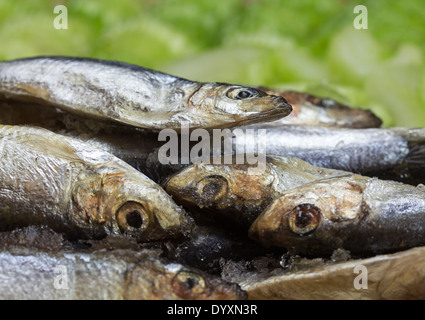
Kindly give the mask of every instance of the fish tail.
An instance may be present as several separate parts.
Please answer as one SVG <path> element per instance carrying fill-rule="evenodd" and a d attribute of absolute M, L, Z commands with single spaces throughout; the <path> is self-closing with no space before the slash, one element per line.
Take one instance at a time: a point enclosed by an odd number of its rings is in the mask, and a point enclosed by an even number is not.
<path fill-rule="evenodd" d="M 409 150 L 410 148 L 408 155 L 407 155 L 405 160 L 409 167 L 421 167 L 425 168 L 425 143 L 423 143 L 410 147 Z"/>
<path fill-rule="evenodd" d="M 406 156 L 405 161 L 405 166 L 407 169 L 407 177 L 408 177 L 407 181 L 401 181 L 412 185 L 425 184 L 425 143 L 421 143 L 410 147 L 410 153 Z"/>
<path fill-rule="evenodd" d="M 405 159 L 405 163 L 410 167 L 421 167 L 425 168 L 425 128 L 401 128 L 403 127 L 397 128 L 397 127 L 392 129 L 397 135 L 401 137 L 407 141 L 409 147 L 409 151 Z"/>

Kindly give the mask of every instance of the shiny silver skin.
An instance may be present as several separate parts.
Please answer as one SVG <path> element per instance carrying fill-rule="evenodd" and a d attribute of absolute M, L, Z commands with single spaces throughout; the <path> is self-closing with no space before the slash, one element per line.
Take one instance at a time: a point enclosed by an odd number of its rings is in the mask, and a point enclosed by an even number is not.
<path fill-rule="evenodd" d="M 384 170 L 402 164 L 409 153 L 408 141 L 390 129 L 379 128 L 357 129 L 298 126 L 284 126 L 280 127 L 267 128 L 266 141 L 262 141 L 267 147 L 267 154 L 272 154 L 299 158 L 315 166 L 361 173 L 365 173 L 376 170 Z M 254 149 L 258 143 L 256 129 L 250 132 L 249 127 L 242 127 L 245 133 L 247 144 L 252 142 Z M 233 143 L 234 148 L 240 148 L 242 143 L 235 139 Z M 263 127 L 259 125 L 258 129 Z"/>
<path fill-rule="evenodd" d="M 5 300 L 153 300 L 203 300 L 246 299 L 246 293 L 236 284 L 229 283 L 217 277 L 206 274 L 196 269 L 160 259 L 157 254 L 153 254 L 148 250 L 141 251 L 125 250 L 100 250 L 92 252 L 62 251 L 52 253 L 34 249 L 11 248 L 6 251 L 0 251 L 0 299 Z"/>
<path fill-rule="evenodd" d="M 267 246 L 277 246 L 292 249 L 299 253 L 313 255 L 323 255 L 330 254 L 335 250 L 341 248 L 356 254 L 374 254 L 401 250 L 425 244 L 425 189 L 423 185 L 416 187 L 392 181 L 388 181 L 352 174 L 320 180 L 305 184 L 287 191 L 273 201 L 251 226 L 249 231 L 250 237 L 255 239 Z"/>
<path fill-rule="evenodd" d="M 358 172 L 386 179 L 412 184 L 424 183 L 425 161 L 425 129 L 421 128 L 356 129 L 335 129 L 304 126 L 283 126 L 279 128 L 270 128 L 266 127 L 268 140 L 263 141 L 268 148 L 268 154 L 277 153 L 302 158 L 314 165 Z M 27 124 L 41 126 L 55 132 L 80 139 L 111 153 L 127 162 L 157 182 L 183 168 L 183 165 L 162 165 L 157 161 L 158 157 L 157 151 L 164 142 L 158 141 L 158 133 L 109 122 L 91 120 L 74 114 L 67 113 L 55 108 L 48 108 L 32 103 L 9 102 L 0 102 L 0 123 L 7 124 Z M 247 131 L 246 125 L 243 132 L 249 137 L 248 142 L 253 142 L 253 147 L 258 141 L 258 137 L 253 137 L 251 132 Z M 235 148 L 239 146 L 239 142 L 236 138 L 233 142 Z M 378 159 L 376 164 L 373 159 Z"/>
<path fill-rule="evenodd" d="M 99 121 L 63 111 L 57 108 L 45 108 L 45 106 L 34 103 L 30 103 L 13 101 L 0 101 L 0 124 L 11 125 L 25 125 L 38 126 L 68 137 L 75 138 L 92 146 L 103 150 L 110 153 L 129 164 L 147 176 L 154 181 L 158 182 L 163 178 L 181 169 L 181 165 L 162 165 L 158 160 L 158 150 L 165 143 L 158 140 L 158 133 L 153 131 L 138 128 L 107 121 Z"/>
<path fill-rule="evenodd" d="M 110 234 L 124 234 L 135 237 L 141 241 L 151 241 L 188 234 L 192 226 L 192 219 L 172 201 L 171 197 L 158 185 L 123 161 L 106 152 L 75 139 L 56 134 L 41 128 L 21 126 L 0 126 L 0 226 L 4 230 L 30 225 L 48 225 L 56 231 L 65 233 L 71 238 L 100 238 Z"/>
<path fill-rule="evenodd" d="M 187 122 L 191 128 L 210 128 L 229 127 L 261 121 L 274 120 L 288 115 L 292 109 L 285 99 L 279 96 L 272 96 L 253 88 L 221 83 L 206 83 L 194 82 L 138 66 L 120 62 L 82 58 L 51 56 L 53 57 L 38 57 L 0 62 L 0 96 L 7 99 L 39 102 L 44 105 L 49 105 L 86 116 L 111 120 L 138 127 L 157 130 L 168 128 L 179 130 L 182 122 Z"/>

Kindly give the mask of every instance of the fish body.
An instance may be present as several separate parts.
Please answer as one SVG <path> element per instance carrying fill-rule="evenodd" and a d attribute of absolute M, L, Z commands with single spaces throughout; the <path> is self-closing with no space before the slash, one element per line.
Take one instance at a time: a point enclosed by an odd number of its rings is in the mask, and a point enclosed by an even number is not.
<path fill-rule="evenodd" d="M 56 108 L 45 108 L 45 106 L 33 103 L 25 103 L 13 101 L 3 102 L 0 102 L 0 124 L 11 125 L 28 125 L 41 127 L 58 134 L 77 139 L 94 147 L 110 153 L 129 164 L 156 182 L 181 168 L 179 166 L 175 169 L 173 165 L 162 165 L 158 160 L 158 149 L 162 146 L 164 142 L 158 140 L 158 133 L 153 131 L 140 129 L 135 127 L 128 126 L 106 121 L 101 121 L 90 119 L 74 114 L 68 113 Z"/>
<path fill-rule="evenodd" d="M 154 181 L 158 183 L 165 179 L 170 175 L 178 171 L 187 166 L 187 164 L 173 164 L 161 163 L 159 160 L 159 151 L 164 142 L 159 140 L 159 136 L 158 132 L 138 128 L 119 124 L 112 122 L 89 119 L 82 116 L 66 112 L 56 108 L 45 108 L 45 106 L 34 103 L 29 103 L 13 101 L 0 101 L 0 124 L 9 125 L 28 125 L 41 127 L 58 134 L 75 139 L 112 154 L 138 170 Z"/>
<path fill-rule="evenodd" d="M 38 57 L 0 62 L 0 96 L 7 99 L 16 100 L 33 101 L 90 117 L 111 120 L 133 126 L 156 130 L 168 128 L 179 130 L 182 122 L 188 122 L 191 128 L 207 128 L 228 127 L 261 121 L 273 120 L 288 115 L 292 109 L 285 99 L 279 96 L 271 96 L 257 89 L 221 83 L 206 83 L 194 82 L 138 66 L 120 62 L 83 58 L 51 56 L 52 57 Z"/>
<path fill-rule="evenodd" d="M 250 127 L 243 127 L 245 134 L 245 140 L 234 139 L 233 143 L 234 151 L 248 146 L 253 149 L 260 143 L 264 144 L 268 154 L 299 158 L 315 166 L 348 171 L 362 174 L 373 171 L 389 169 L 404 163 L 410 151 L 408 141 L 391 130 L 380 128 L 358 129 L 336 128 L 301 126 L 286 126 L 282 127 L 265 128 L 266 132 L 262 141 L 258 141 L 257 129 L 245 130 Z"/>
<path fill-rule="evenodd" d="M 268 128 L 264 140 L 260 135 L 256 135 L 257 129 L 250 131 L 245 127 L 244 134 L 249 138 L 245 140 L 232 139 L 234 151 L 241 147 L 255 149 L 259 142 L 267 146 L 266 150 L 270 155 L 274 153 L 302 158 L 313 165 L 357 172 L 389 180 L 393 180 L 416 185 L 424 182 L 425 164 L 425 128 L 355 129 L 336 129 L 305 126 L 284 126 L 280 127 Z M 0 102 L 0 124 L 36 125 L 67 136 L 73 137 L 113 154 L 133 166 L 156 182 L 160 182 L 170 175 L 184 168 L 188 164 L 163 164 L 158 161 L 158 151 L 164 142 L 158 140 L 159 133 L 109 122 L 92 120 L 73 114 L 31 103 L 10 102 Z"/>
<path fill-rule="evenodd" d="M 91 252 L 65 251 L 51 253 L 33 249 L 20 250 L 14 249 L 0 252 L 0 299 L 5 300 L 31 300 L 36 299 L 53 300 L 175 300 L 246 299 L 246 294 L 238 285 L 229 283 L 193 268 L 163 260 L 148 251 L 119 250 L 107 251 L 103 250 Z"/>
<path fill-rule="evenodd" d="M 353 174 L 345 176 L 330 178 L 311 182 L 292 189 L 282 194 L 271 203 L 250 227 L 249 236 L 267 246 L 277 246 L 292 249 L 302 254 L 313 255 L 328 255 L 337 249 L 344 249 L 356 254 L 372 254 L 392 252 L 425 244 L 425 189 L 421 186 L 416 187 L 392 181 L 387 181 Z"/>
<path fill-rule="evenodd" d="M 244 227 L 248 227 L 266 207 L 271 201 L 282 193 L 290 189 L 315 180 L 347 174 L 338 170 L 317 168 L 300 159 L 270 155 L 266 159 L 266 163 L 264 171 L 254 174 L 248 172 L 254 165 L 246 164 L 237 164 L 234 156 L 232 164 L 214 164 L 214 158 L 209 164 L 205 163 L 192 164 L 173 175 L 164 183 L 164 189 L 171 195 L 176 202 L 188 207 L 193 211 L 201 212 L 202 217 L 212 216 L 214 220 L 219 215 L 223 216 Z"/>
<path fill-rule="evenodd" d="M 287 125 L 318 126 L 330 127 L 361 128 L 376 128 L 381 126 L 382 122 L 374 113 L 368 110 L 357 108 L 353 108 L 328 98 L 323 98 L 307 93 L 289 90 L 278 90 L 260 86 L 257 88 L 269 94 L 284 97 L 293 108 L 291 114 L 286 117 L 267 123 L 261 124 L 261 127 L 281 127 Z"/>
<path fill-rule="evenodd" d="M 161 187 L 123 161 L 108 153 L 77 140 L 56 134 L 42 128 L 19 126 L 0 126 L 0 222 L 3 230 L 30 225 L 47 225 L 56 231 L 63 232 L 70 237 L 99 238 L 109 234 L 125 234 L 136 237 L 142 241 L 157 240 L 189 233 L 192 226 L 192 219 L 180 208 L 172 200 Z"/>

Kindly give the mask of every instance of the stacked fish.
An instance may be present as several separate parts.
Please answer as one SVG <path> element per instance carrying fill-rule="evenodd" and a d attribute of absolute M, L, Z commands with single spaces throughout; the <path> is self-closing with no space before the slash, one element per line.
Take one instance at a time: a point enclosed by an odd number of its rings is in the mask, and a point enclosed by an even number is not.
<path fill-rule="evenodd" d="M 0 282 L 0 298 L 25 299 L 130 299 L 361 298 L 425 298 L 423 248 L 417 248 L 425 244 L 425 151 L 425 129 L 399 128 L 380 128 L 382 122 L 370 111 L 350 108 L 337 102 L 294 91 L 279 91 L 263 87 L 254 88 L 228 84 L 195 82 L 125 63 L 68 57 L 39 57 L 0 63 L 0 202 L 1 240 L 0 265 L 6 278 Z M 182 130 L 181 123 L 188 123 L 191 130 L 237 127 L 248 132 L 244 143 L 260 138 L 258 131 L 265 128 L 266 162 L 263 172 L 249 173 L 252 163 L 223 164 L 219 161 L 165 164 L 158 160 L 161 147 L 160 129 Z M 370 269 L 369 291 L 352 289 L 352 267 L 360 264 Z M 51 286 L 58 265 L 66 268 L 72 290 L 57 290 Z M 237 157 L 241 141 L 233 137 L 230 159 Z M 28 274 L 32 274 L 35 291 L 24 290 Z M 387 280 L 408 272 L 413 276 L 396 283 Z M 54 235 L 43 238 L 46 225 Z M 45 239 L 34 245 L 33 235 Z M 334 258 L 344 252 L 345 259 Z M 55 240 L 61 244 L 53 249 Z"/>

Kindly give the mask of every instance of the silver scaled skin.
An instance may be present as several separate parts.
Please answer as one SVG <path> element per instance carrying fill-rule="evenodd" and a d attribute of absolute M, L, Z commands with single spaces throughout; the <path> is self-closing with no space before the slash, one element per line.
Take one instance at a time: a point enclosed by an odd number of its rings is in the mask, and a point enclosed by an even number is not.
<path fill-rule="evenodd" d="M 0 96 L 6 99 L 32 101 L 91 117 L 111 120 L 138 127 L 156 130 L 168 128 L 180 130 L 182 122 L 188 123 L 190 128 L 212 128 L 229 127 L 263 121 L 275 120 L 288 115 L 293 110 L 283 97 L 269 95 L 258 89 L 221 83 L 206 83 L 194 82 L 138 66 L 120 62 L 81 58 L 51 56 L 53 57 L 39 57 L 0 62 Z"/>
<path fill-rule="evenodd" d="M 71 238 L 99 238 L 112 234 L 124 234 L 135 237 L 141 241 L 150 241 L 173 237 L 188 233 L 192 227 L 192 219 L 172 201 L 171 197 L 158 185 L 123 161 L 106 152 L 74 139 L 62 136 L 41 128 L 20 126 L 0 126 L 0 213 L 1 229 L 6 230 L 29 225 L 47 225 L 56 231 L 65 233 Z"/>
<path fill-rule="evenodd" d="M 0 252 L 0 299 L 5 300 L 70 300 L 221 300 L 247 299 L 247 294 L 236 284 L 229 283 L 217 277 L 206 274 L 196 269 L 179 264 L 163 261 L 148 251 L 116 250 L 110 251 L 102 250 L 91 252 L 71 252 L 63 251 L 55 253 L 51 253 L 33 249 L 9 248 L 9 250 Z"/>
<path fill-rule="evenodd" d="M 309 183 L 289 190 L 273 201 L 251 226 L 249 232 L 250 237 L 261 242 L 264 246 L 277 246 L 292 249 L 299 253 L 311 255 L 329 255 L 335 250 L 341 248 L 356 254 L 373 254 L 389 252 L 405 249 L 425 244 L 425 188 L 421 185 L 417 187 L 396 182 L 383 180 L 352 174 L 346 176 L 324 179 Z"/>
<path fill-rule="evenodd" d="M 246 141 L 242 145 L 236 137 L 233 142 L 234 150 L 252 144 L 251 148 L 255 149 L 258 143 L 265 144 L 268 154 L 299 158 L 315 166 L 364 174 L 373 171 L 388 169 L 404 163 L 409 151 L 408 141 L 390 129 L 378 128 L 358 129 L 299 126 L 266 127 L 265 141 L 259 141 L 256 130 L 264 127 L 258 125 L 254 130 L 250 126 L 244 127 Z"/>
<path fill-rule="evenodd" d="M 279 153 L 295 157 L 301 157 L 315 165 L 348 170 L 354 167 L 354 171 L 389 180 L 394 180 L 411 184 L 423 183 L 422 175 L 425 170 L 425 132 L 425 128 L 349 129 L 335 129 L 306 126 L 285 126 L 270 128 L 265 123 L 261 126 L 266 127 L 268 140 L 259 141 L 261 136 L 253 136 L 252 132 L 244 131 L 249 138 L 244 145 L 253 142 L 252 148 L 256 146 L 256 142 L 264 142 L 268 149 L 268 153 Z M 158 150 L 164 142 L 158 141 L 158 133 L 115 123 L 95 120 L 62 111 L 56 108 L 49 108 L 33 103 L 8 102 L 0 102 L 0 123 L 12 125 L 31 125 L 40 126 L 54 132 L 77 138 L 113 154 L 138 169 L 156 182 L 160 182 L 164 178 L 182 169 L 186 165 L 161 165 L 158 161 Z M 236 147 L 240 146 L 240 141 L 235 138 L 234 143 Z"/>

